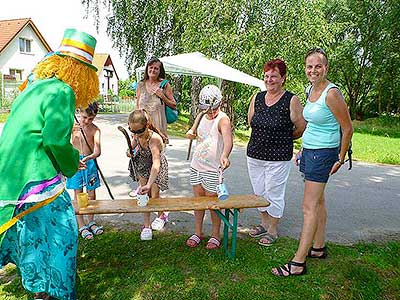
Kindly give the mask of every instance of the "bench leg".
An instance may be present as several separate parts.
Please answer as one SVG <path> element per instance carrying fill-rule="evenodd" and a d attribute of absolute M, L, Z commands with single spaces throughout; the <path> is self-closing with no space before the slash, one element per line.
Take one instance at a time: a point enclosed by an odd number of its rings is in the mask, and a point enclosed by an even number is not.
<path fill-rule="evenodd" d="M 223 239 L 224 247 L 226 254 L 229 258 L 234 259 L 236 254 L 237 231 L 238 225 L 238 218 L 239 210 L 235 208 L 233 211 L 230 209 L 225 209 L 225 214 L 222 213 L 218 210 L 214 210 L 223 222 L 224 224 L 224 234 Z M 229 250 L 229 228 L 231 231 L 231 247 Z M 230 223 L 230 215 L 234 216 L 233 217 L 232 223 Z"/>

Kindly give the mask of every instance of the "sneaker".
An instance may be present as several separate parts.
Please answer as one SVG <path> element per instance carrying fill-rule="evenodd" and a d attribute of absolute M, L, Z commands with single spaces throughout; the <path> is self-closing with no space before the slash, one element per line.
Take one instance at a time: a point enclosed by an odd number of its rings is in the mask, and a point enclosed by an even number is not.
<path fill-rule="evenodd" d="M 138 189 L 139 188 L 135 189 L 132 190 L 128 193 L 129 197 L 136 198 L 137 196 Z"/>
<path fill-rule="evenodd" d="M 155 230 L 159 231 L 163 229 L 165 225 L 168 221 L 167 217 L 164 213 L 161 217 L 157 217 L 156 220 L 155 218 L 151 224 L 151 228 L 154 230 Z"/>
<path fill-rule="evenodd" d="M 144 227 L 141 232 L 140 237 L 141 240 L 152 240 L 152 230 L 153 229 Z"/>

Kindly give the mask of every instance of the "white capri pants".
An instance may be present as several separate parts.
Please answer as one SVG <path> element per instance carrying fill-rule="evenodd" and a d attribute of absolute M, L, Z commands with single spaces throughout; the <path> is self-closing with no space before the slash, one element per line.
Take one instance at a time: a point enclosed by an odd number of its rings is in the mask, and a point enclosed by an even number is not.
<path fill-rule="evenodd" d="M 285 204 L 284 196 L 285 198 L 285 190 L 292 162 L 290 161 L 268 161 L 260 160 L 248 157 L 247 158 L 248 171 L 254 194 L 265 198 L 270 202 L 270 206 L 258 208 L 259 211 L 264 212 L 266 211 L 269 215 L 275 218 L 282 218 Z"/>

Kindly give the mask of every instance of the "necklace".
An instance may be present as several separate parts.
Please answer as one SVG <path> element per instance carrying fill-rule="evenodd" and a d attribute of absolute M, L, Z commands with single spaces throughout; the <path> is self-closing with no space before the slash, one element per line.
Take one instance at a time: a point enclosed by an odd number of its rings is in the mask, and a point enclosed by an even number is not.
<path fill-rule="evenodd" d="M 267 106 L 271 106 L 275 104 L 282 96 L 285 92 L 284 90 L 278 94 L 274 96 L 272 97 L 274 98 L 269 99 L 268 96 L 269 95 L 268 92 L 266 93 L 265 98 L 265 103 Z"/>

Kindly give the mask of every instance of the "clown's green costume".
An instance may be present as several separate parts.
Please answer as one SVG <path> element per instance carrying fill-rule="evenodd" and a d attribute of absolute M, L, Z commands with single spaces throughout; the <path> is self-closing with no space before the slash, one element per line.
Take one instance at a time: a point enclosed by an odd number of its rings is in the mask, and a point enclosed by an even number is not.
<path fill-rule="evenodd" d="M 19 268 L 24 286 L 28 291 L 35 293 L 43 292 L 53 297 L 48 299 L 76 299 L 75 290 L 76 257 L 78 236 L 74 210 L 69 195 L 65 190 L 63 176 L 71 177 L 77 172 L 79 164 L 79 153 L 70 143 L 71 132 L 77 100 L 76 93 L 69 84 L 58 78 L 63 71 L 63 63 L 66 69 L 74 69 L 86 68 L 90 61 L 82 57 L 82 49 L 88 50 L 86 54 L 93 54 L 96 41 L 93 37 L 75 30 L 67 29 L 64 34 L 61 50 L 43 61 L 43 64 L 51 65 L 51 60 L 55 60 L 55 65 L 61 70 L 45 79 L 38 79 L 28 86 L 15 100 L 0 139 L 0 266 L 12 262 Z M 85 88 L 89 81 L 98 88 L 98 81 L 93 83 L 90 77 L 82 79 L 81 85 Z M 95 72 L 91 69 L 82 73 Z M 37 72 L 42 67 L 39 63 Z M 35 294 L 35 299 L 42 298 Z"/>

